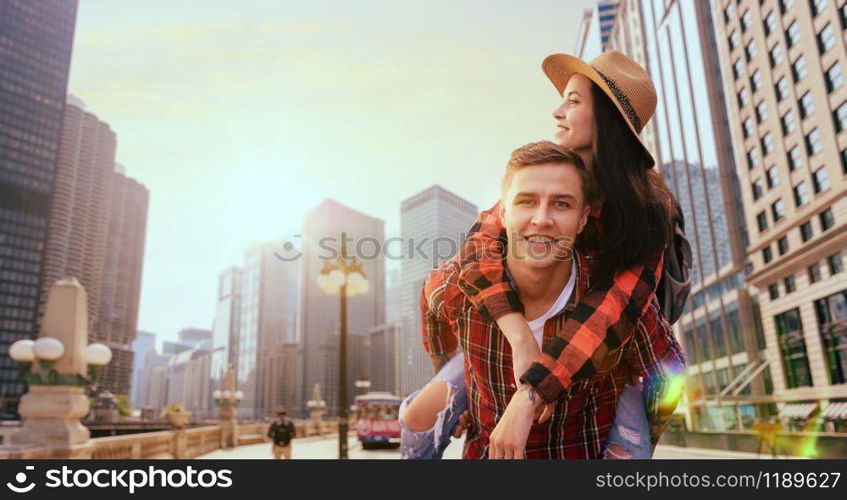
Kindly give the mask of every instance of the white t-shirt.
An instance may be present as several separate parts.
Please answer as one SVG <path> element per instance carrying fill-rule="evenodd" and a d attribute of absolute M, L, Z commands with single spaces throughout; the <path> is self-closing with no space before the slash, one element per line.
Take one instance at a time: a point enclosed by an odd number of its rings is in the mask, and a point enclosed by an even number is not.
<path fill-rule="evenodd" d="M 540 348 L 542 343 L 544 325 L 547 320 L 557 314 L 565 307 L 573 292 L 575 285 L 575 277 L 576 273 L 574 264 L 572 263 L 571 271 L 569 279 L 566 285 L 559 296 L 548 311 L 536 319 L 528 321 L 529 326 Z"/>

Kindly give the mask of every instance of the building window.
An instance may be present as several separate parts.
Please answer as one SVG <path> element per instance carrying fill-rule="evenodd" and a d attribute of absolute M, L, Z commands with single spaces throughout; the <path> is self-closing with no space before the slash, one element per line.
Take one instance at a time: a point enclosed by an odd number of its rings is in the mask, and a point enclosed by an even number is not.
<path fill-rule="evenodd" d="M 803 158 L 802 153 L 799 146 L 794 145 L 796 146 L 792 147 L 788 154 L 788 164 L 790 172 L 795 170 L 795 169 L 803 166 Z"/>
<path fill-rule="evenodd" d="M 800 56 L 792 65 L 792 75 L 795 83 L 803 79 L 807 75 L 807 70 L 805 60 L 803 56 Z"/>
<path fill-rule="evenodd" d="M 744 87 L 737 93 L 737 98 L 739 107 L 742 108 L 746 106 L 749 102 L 749 95 L 746 87 Z"/>
<path fill-rule="evenodd" d="M 817 39 L 819 51 L 822 54 L 826 52 L 834 47 L 836 42 L 835 35 L 833 31 L 831 23 L 828 23 L 818 35 Z"/>
<path fill-rule="evenodd" d="M 739 47 L 740 43 L 740 36 L 738 32 L 737 31 L 733 31 L 729 36 L 729 40 L 730 50 L 733 51 Z"/>
<path fill-rule="evenodd" d="M 770 189 L 778 185 L 779 185 L 779 180 L 777 168 L 776 166 L 772 166 L 767 170 L 766 175 L 766 181 L 768 189 Z"/>
<path fill-rule="evenodd" d="M 795 201 L 795 206 L 800 207 L 810 202 L 810 196 L 808 188 L 805 182 L 800 182 L 798 185 L 794 186 L 793 190 Z"/>
<path fill-rule="evenodd" d="M 842 384 L 847 382 L 847 289 L 828 297 L 815 301 L 815 309 L 820 330 L 821 338 L 825 353 L 831 384 Z"/>
<path fill-rule="evenodd" d="M 760 71 L 757 69 L 750 78 L 751 88 L 753 92 L 757 92 L 761 87 L 761 82 L 762 80 Z"/>
<path fill-rule="evenodd" d="M 789 97 L 789 85 L 785 77 L 781 77 L 775 86 L 775 89 L 777 96 L 778 101 L 782 102 L 781 101 Z"/>
<path fill-rule="evenodd" d="M 790 48 L 797 44 L 800 40 L 800 28 L 798 23 L 795 21 L 791 23 L 786 31 L 786 39 L 788 48 Z"/>
<path fill-rule="evenodd" d="M 782 236 L 777 242 L 777 246 L 779 255 L 781 256 L 785 254 L 789 251 L 789 246 L 787 236 Z"/>
<path fill-rule="evenodd" d="M 737 59 L 734 64 L 733 66 L 733 70 L 734 78 L 737 80 L 744 73 L 743 68 L 743 63 L 741 59 Z"/>
<path fill-rule="evenodd" d="M 822 278 L 821 270 L 821 266 L 819 262 L 818 262 L 808 267 L 808 274 L 810 283 L 813 284 L 821 280 Z"/>
<path fill-rule="evenodd" d="M 773 142 L 771 134 L 767 133 L 761 140 L 761 144 L 763 152 L 763 155 L 767 155 L 773 153 Z"/>
<path fill-rule="evenodd" d="M 811 377 L 799 309 L 795 308 L 774 317 L 786 379 L 787 388 L 793 388 L 812 385 Z"/>
<path fill-rule="evenodd" d="M 725 22 L 728 23 L 735 17 L 736 11 L 736 7 L 734 3 L 732 2 L 731 1 L 724 11 L 724 14 Z"/>
<path fill-rule="evenodd" d="M 830 184 L 827 173 L 824 166 L 813 173 L 813 187 L 816 194 L 829 189 L 830 188 Z"/>
<path fill-rule="evenodd" d="M 841 253 L 839 252 L 828 257 L 827 259 L 830 275 L 834 275 L 839 273 L 843 271 L 844 269 L 843 261 Z"/>
<path fill-rule="evenodd" d="M 843 4 L 839 10 L 839 17 L 841 22 L 842 30 L 847 30 L 847 4 Z"/>
<path fill-rule="evenodd" d="M 810 91 L 807 91 L 802 97 L 798 103 L 801 118 L 804 119 L 814 113 L 814 102 Z"/>
<path fill-rule="evenodd" d="M 847 129 L 847 101 L 844 101 L 833 113 L 833 118 L 836 130 L 836 132 L 840 132 Z"/>
<path fill-rule="evenodd" d="M 811 221 L 807 221 L 800 226 L 800 230 L 801 236 L 802 241 L 805 242 L 812 238 L 813 232 Z"/>
<path fill-rule="evenodd" d="M 712 339 L 712 343 L 716 359 L 727 355 L 726 345 L 721 318 L 719 316 L 711 319 L 710 324 Z"/>
<path fill-rule="evenodd" d="M 766 246 L 768 247 L 763 248 L 762 253 L 764 263 L 767 264 L 771 262 L 773 258 L 773 256 L 772 251 L 770 246 Z"/>
<path fill-rule="evenodd" d="M 763 194 L 763 188 L 761 179 L 756 179 L 752 184 L 752 192 L 754 201 L 760 199 Z"/>
<path fill-rule="evenodd" d="M 796 122 L 792 110 L 789 110 L 781 119 L 782 130 L 784 135 L 787 135 L 793 132 L 796 128 Z"/>
<path fill-rule="evenodd" d="M 753 131 L 753 126 L 754 126 L 752 118 L 749 117 L 743 121 L 743 134 L 745 139 L 750 137 L 752 135 Z"/>
<path fill-rule="evenodd" d="M 781 13 L 783 14 L 794 4 L 794 0 L 779 0 L 779 4 Z M 734 8 L 733 10 L 733 16 L 734 14 Z"/>
<path fill-rule="evenodd" d="M 775 300 L 779 298 L 779 287 L 777 283 L 773 283 L 768 286 L 769 297 L 771 301 Z"/>
<path fill-rule="evenodd" d="M 810 7 L 813 17 L 815 17 L 826 8 L 827 0 L 810 0 Z"/>
<path fill-rule="evenodd" d="M 828 208 L 827 210 L 823 211 L 820 215 L 821 231 L 825 231 L 829 229 L 834 226 L 835 222 L 834 215 L 832 208 Z"/>
<path fill-rule="evenodd" d="M 758 214 L 757 215 L 757 223 L 759 231 L 762 232 L 768 228 L 767 222 L 766 213 L 763 211 Z"/>
<path fill-rule="evenodd" d="M 745 47 L 745 56 L 748 63 L 752 61 L 752 60 L 756 55 L 757 51 L 756 47 L 755 40 L 751 40 Z"/>
<path fill-rule="evenodd" d="M 840 88 L 844 83 L 844 79 L 841 68 L 840 63 L 834 63 L 826 72 L 826 84 L 828 92 L 831 93 L 836 90 Z"/>
<path fill-rule="evenodd" d="M 771 67 L 774 68 L 784 60 L 783 51 L 780 44 L 778 42 L 771 50 L 769 53 L 769 59 Z"/>
<path fill-rule="evenodd" d="M 741 18 L 741 26 L 742 32 L 746 32 L 752 24 L 752 16 L 749 9 L 744 12 Z"/>
<path fill-rule="evenodd" d="M 793 293 L 796 289 L 796 284 L 795 280 L 794 275 L 788 275 L 784 280 L 785 291 L 786 295 Z"/>
<path fill-rule="evenodd" d="M 811 156 L 821 151 L 822 151 L 821 135 L 819 129 L 815 128 L 805 138 L 807 150 L 807 154 Z"/>
<path fill-rule="evenodd" d="M 727 323 L 729 328 L 730 346 L 731 351 L 733 354 L 744 351 L 744 346 L 738 309 L 731 309 L 727 314 Z"/>
<path fill-rule="evenodd" d="M 748 168 L 751 169 L 759 165 L 760 160 L 758 151 L 755 147 L 747 153 Z"/>
<path fill-rule="evenodd" d="M 842 170 L 842 171 L 844 175 L 847 175 L 847 149 L 840 151 L 840 154 Z"/>
<path fill-rule="evenodd" d="M 765 101 L 763 99 L 756 107 L 756 114 L 757 122 L 761 124 L 763 120 L 767 119 L 767 106 Z"/>
<path fill-rule="evenodd" d="M 781 220 L 785 217 L 784 206 L 783 200 L 779 199 L 771 205 L 773 219 L 774 223 L 775 223 Z"/>
<path fill-rule="evenodd" d="M 778 26 L 775 11 L 770 11 L 765 18 L 764 27 L 765 32 L 766 36 L 768 36 L 777 30 Z"/>

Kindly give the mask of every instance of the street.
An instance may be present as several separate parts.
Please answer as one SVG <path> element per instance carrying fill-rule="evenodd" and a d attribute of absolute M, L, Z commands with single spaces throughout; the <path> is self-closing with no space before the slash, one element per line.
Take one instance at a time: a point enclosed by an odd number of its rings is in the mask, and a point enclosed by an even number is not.
<path fill-rule="evenodd" d="M 748 453 L 697 448 L 689 448 L 659 445 L 653 459 L 769 459 L 770 455 L 764 455 L 760 457 L 753 453 Z M 325 437 L 314 437 L 295 439 L 292 443 L 292 459 L 332 459 L 338 457 L 338 444 L 337 435 Z M 239 447 L 227 450 L 219 450 L 197 458 L 202 459 L 272 459 L 270 442 Z M 350 459 L 400 459 L 400 452 L 398 448 L 367 450 L 362 449 L 361 444 L 354 436 L 349 436 L 348 441 L 348 451 Z M 462 440 L 454 439 L 443 455 L 445 459 L 460 459 L 462 450 Z"/>

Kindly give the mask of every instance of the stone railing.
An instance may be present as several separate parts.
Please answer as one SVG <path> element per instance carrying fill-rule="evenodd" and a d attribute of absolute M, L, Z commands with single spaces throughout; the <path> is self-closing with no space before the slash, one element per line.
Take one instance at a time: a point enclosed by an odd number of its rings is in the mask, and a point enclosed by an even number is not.
<path fill-rule="evenodd" d="M 225 447 L 225 429 L 218 424 L 188 429 L 138 433 L 116 436 L 93 438 L 84 447 L 90 449 L 90 459 L 191 459 Z M 23 447 L 7 448 L 0 446 L 0 459 L 30 459 L 69 458 L 64 452 L 49 451 L 35 447 Z M 266 435 L 270 424 L 265 422 L 239 423 L 235 443 L 239 446 L 261 443 L 269 440 Z M 297 437 L 302 437 L 322 435 L 328 436 L 337 431 L 337 424 L 333 421 L 322 422 L 320 430 L 314 421 L 302 420 L 294 420 Z M 86 452 L 79 457 L 85 457 Z"/>

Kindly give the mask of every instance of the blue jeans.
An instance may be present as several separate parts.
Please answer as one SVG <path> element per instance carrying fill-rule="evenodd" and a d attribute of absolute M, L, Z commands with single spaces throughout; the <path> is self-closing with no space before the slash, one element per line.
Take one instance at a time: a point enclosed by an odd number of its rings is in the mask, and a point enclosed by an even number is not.
<path fill-rule="evenodd" d="M 422 390 L 415 391 L 402 402 L 399 413 L 399 419 L 401 427 L 401 459 L 441 459 L 444 451 L 450 443 L 451 436 L 457 425 L 461 414 L 467 410 L 468 405 L 464 374 L 464 357 L 460 352 L 449 361 L 432 380 L 444 380 L 451 389 L 444 409 L 439 412 L 435 424 L 427 431 L 411 431 L 405 425 L 403 417 L 406 409 L 411 402 Z M 626 451 L 632 459 L 651 459 L 652 449 L 643 398 L 641 383 L 635 386 L 626 385 L 618 401 L 616 412 L 616 418 L 606 442 L 606 449 L 615 443 Z"/>

